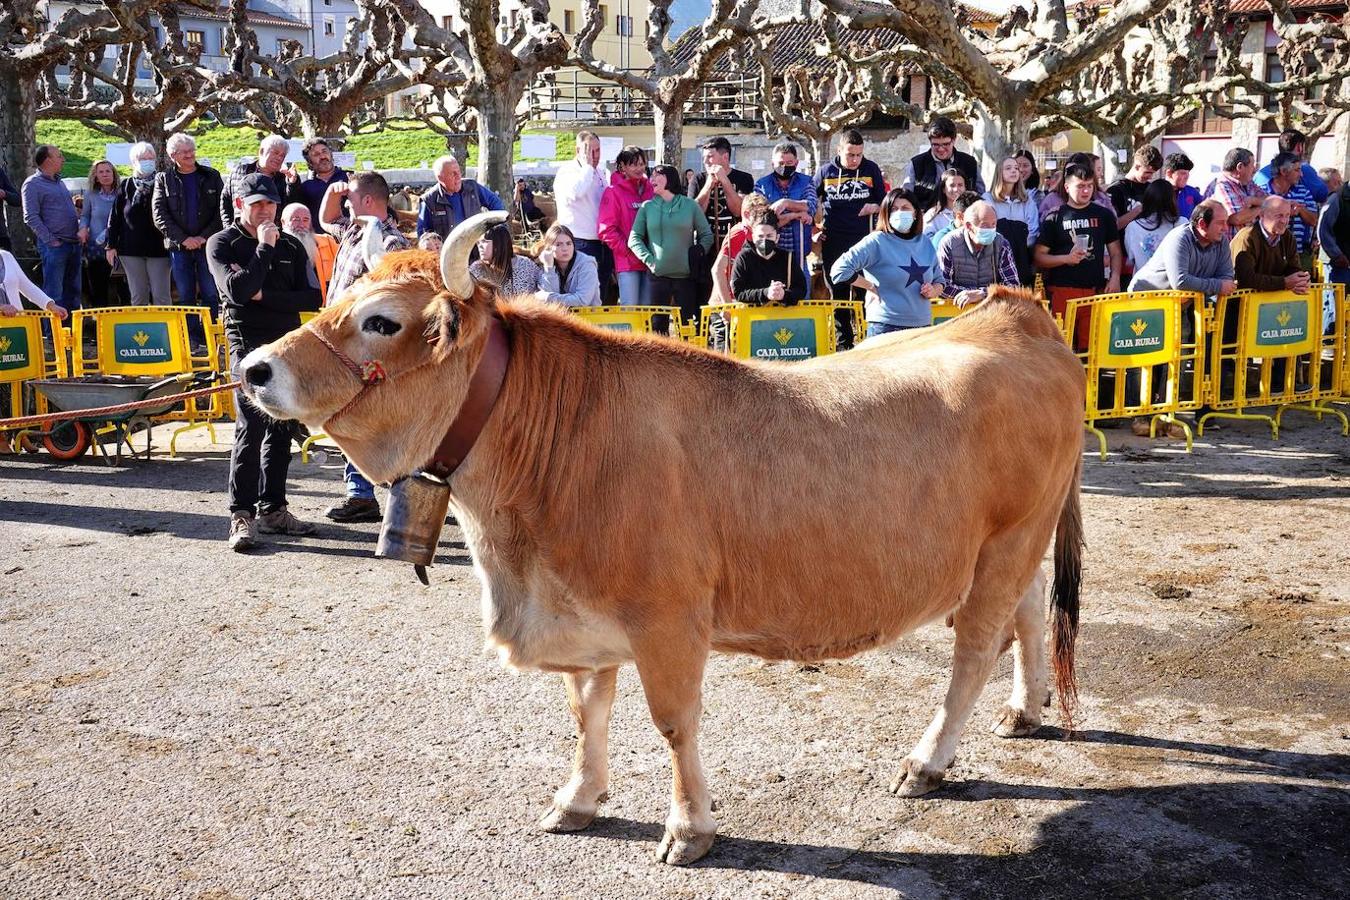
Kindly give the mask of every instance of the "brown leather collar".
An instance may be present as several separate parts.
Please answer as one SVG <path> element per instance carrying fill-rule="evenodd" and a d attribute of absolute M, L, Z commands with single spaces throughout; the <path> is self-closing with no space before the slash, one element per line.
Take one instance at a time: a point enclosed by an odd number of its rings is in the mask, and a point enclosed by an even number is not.
<path fill-rule="evenodd" d="M 423 472 L 446 482 L 472 449 L 494 408 L 502 387 L 510 359 L 509 341 L 500 319 L 495 315 L 490 319 L 484 351 L 471 377 L 468 389 L 457 415 L 451 422 L 431 459 L 423 468 Z M 316 329 L 307 327 L 307 331 L 319 340 L 361 383 L 361 388 L 342 408 L 324 423 L 325 431 L 376 386 L 399 378 L 433 363 L 428 361 L 390 377 L 379 360 L 369 360 L 359 365 Z"/>
<path fill-rule="evenodd" d="M 446 482 L 471 451 L 493 410 L 502 388 L 510 359 L 509 339 L 500 320 L 495 315 L 490 322 L 484 350 L 471 378 L 466 396 L 455 418 L 451 423 L 431 459 L 423 468 L 423 472 Z"/>

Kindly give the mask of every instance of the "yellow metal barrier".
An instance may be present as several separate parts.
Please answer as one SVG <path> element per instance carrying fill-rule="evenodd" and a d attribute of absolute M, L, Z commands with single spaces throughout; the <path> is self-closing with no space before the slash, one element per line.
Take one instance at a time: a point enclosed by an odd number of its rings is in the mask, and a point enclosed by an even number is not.
<path fill-rule="evenodd" d="M 24 415 L 30 407 L 38 415 L 49 410 L 46 397 L 27 388 L 26 383 L 33 379 L 68 376 L 67 353 L 68 332 L 54 314 L 45 311 L 25 310 L 13 316 L 0 318 L 0 395 L 9 397 L 9 414 L 16 417 Z M 22 445 L 25 429 L 16 436 L 15 445 Z"/>
<path fill-rule="evenodd" d="M 133 306 L 80 310 L 72 314 L 72 367 L 74 376 L 93 375 L 158 376 L 183 373 L 220 371 L 220 355 L 217 343 L 217 331 L 208 309 L 194 306 Z M 222 393 L 208 397 L 186 401 L 181 409 L 156 417 L 156 421 L 180 421 L 188 423 L 173 430 L 170 440 L 170 456 L 176 456 L 176 440 L 181 433 L 205 427 L 212 442 L 217 442 L 213 422 L 226 416 Z M 206 342 L 194 347 L 189 339 L 192 324 L 197 324 Z"/>
<path fill-rule="evenodd" d="M 1183 428 L 1188 453 L 1194 444 L 1189 426 L 1175 417 L 1177 412 L 1197 409 L 1204 403 L 1203 378 L 1200 369 L 1204 354 L 1204 319 L 1201 294 L 1178 291 L 1150 291 L 1096 296 L 1068 302 L 1062 324 L 1069 347 L 1086 346 L 1087 350 L 1075 351 L 1086 370 L 1085 427 L 1097 437 L 1101 458 L 1107 458 L 1106 435 L 1092 423 L 1100 420 L 1145 417 L 1150 419 L 1150 437 L 1160 421 Z M 1079 308 L 1088 308 L 1089 314 L 1080 326 Z M 1075 330 L 1086 326 L 1088 341 Z"/>
<path fill-rule="evenodd" d="M 599 327 L 619 331 L 639 333 L 653 333 L 680 338 L 680 311 L 678 307 L 653 306 L 600 306 L 596 307 L 573 307 L 572 312 L 580 318 Z"/>
<path fill-rule="evenodd" d="M 1323 334 L 1323 285 L 1314 285 L 1306 295 L 1289 292 L 1242 292 L 1219 298 L 1213 312 L 1208 405 L 1212 408 L 1197 421 L 1199 434 L 1211 418 L 1264 421 L 1270 426 L 1273 439 L 1278 439 L 1282 416 L 1289 408 L 1311 412 L 1319 419 L 1328 414 L 1340 419 L 1343 434 L 1350 433 L 1350 419 L 1322 401 L 1340 396 L 1344 356 L 1344 316 L 1338 316 L 1329 333 Z M 1246 412 L 1250 408 L 1262 408 L 1276 406 L 1274 415 Z"/>
<path fill-rule="evenodd" d="M 703 307 L 701 312 L 702 334 L 710 334 L 712 316 L 719 315 L 725 318 L 728 330 L 727 343 L 730 354 L 736 357 L 786 361 L 802 360 L 836 352 L 838 341 L 835 316 L 836 310 L 844 309 L 853 315 L 856 335 L 865 330 L 861 304 L 846 301 L 812 300 L 789 306 L 749 306 L 738 304 Z"/>

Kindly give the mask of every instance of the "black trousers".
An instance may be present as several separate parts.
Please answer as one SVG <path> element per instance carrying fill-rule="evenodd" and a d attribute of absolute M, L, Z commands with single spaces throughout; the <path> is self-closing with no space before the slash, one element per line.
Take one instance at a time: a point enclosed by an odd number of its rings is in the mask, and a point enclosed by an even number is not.
<path fill-rule="evenodd" d="M 697 295 L 696 282 L 690 278 L 680 278 L 657 276 L 653 274 L 648 277 L 644 305 L 653 306 L 679 306 L 683 322 L 697 321 L 701 312 L 701 304 Z"/>
<path fill-rule="evenodd" d="M 617 288 L 613 286 L 614 276 L 614 263 L 613 254 L 609 246 L 599 239 L 583 239 L 577 238 L 575 242 L 577 250 L 585 253 L 595 259 L 597 263 L 601 303 L 603 305 L 610 305 L 617 296 Z"/>
<path fill-rule="evenodd" d="M 861 239 L 847 236 L 833 237 L 827 228 L 821 247 L 821 255 L 825 280 L 829 286 L 832 300 L 863 302 L 866 293 L 848 283 L 836 284 L 829 278 L 834 262 Z M 856 343 L 852 318 L 846 311 L 836 310 L 835 317 L 839 350 L 849 349 Z"/>
<path fill-rule="evenodd" d="M 125 277 L 112 277 L 112 268 L 103 255 L 87 256 L 85 270 L 88 285 L 89 307 L 94 308 L 129 305 L 129 293 Z"/>
<path fill-rule="evenodd" d="M 235 399 L 237 413 L 228 482 L 231 512 L 244 511 L 260 515 L 272 512 L 286 505 L 286 483 L 290 460 L 293 423 L 289 421 L 280 422 L 270 418 L 251 404 L 240 390 L 235 390 Z M 251 350 L 268 342 L 264 339 L 253 340 L 229 334 L 232 370 L 236 379 L 240 374 L 239 363 Z"/>

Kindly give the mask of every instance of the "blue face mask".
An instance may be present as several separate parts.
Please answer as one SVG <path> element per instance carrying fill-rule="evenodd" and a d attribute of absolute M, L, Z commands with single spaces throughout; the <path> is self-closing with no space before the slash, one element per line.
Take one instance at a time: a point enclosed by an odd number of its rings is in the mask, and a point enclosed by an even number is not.
<path fill-rule="evenodd" d="M 143 159 L 136 162 L 136 170 L 138 174 L 143 175 L 154 174 L 157 165 L 153 159 Z"/>
<path fill-rule="evenodd" d="M 890 214 L 889 221 L 892 228 L 896 231 L 902 233 L 907 233 L 912 227 L 916 216 L 912 210 L 896 210 Z"/>
<path fill-rule="evenodd" d="M 996 228 L 990 227 L 977 227 L 975 231 L 975 238 L 977 243 L 984 246 L 994 243 L 998 233 Z"/>

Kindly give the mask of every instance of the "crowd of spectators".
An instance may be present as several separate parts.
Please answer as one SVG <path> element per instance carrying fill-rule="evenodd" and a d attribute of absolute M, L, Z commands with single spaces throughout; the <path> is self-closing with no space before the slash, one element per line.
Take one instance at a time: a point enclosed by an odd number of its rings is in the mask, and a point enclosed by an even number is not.
<path fill-rule="evenodd" d="M 933 302 L 945 299 L 961 307 L 983 301 L 991 285 L 1031 285 L 1039 274 L 1050 308 L 1061 316 L 1074 299 L 1126 290 L 1177 289 L 1215 297 L 1240 289 L 1308 291 L 1313 263 L 1320 253 L 1327 279 L 1350 285 L 1350 192 L 1336 169 L 1314 170 L 1306 160 L 1307 138 L 1292 129 L 1279 136 L 1279 153 L 1262 167 L 1248 148 L 1231 148 L 1217 177 L 1202 191 L 1189 182 L 1195 166 L 1185 154 L 1141 147 L 1123 176 L 1106 185 L 1099 156 L 1079 152 L 1045 180 L 1026 149 L 1000 160 L 987 190 L 974 156 L 956 149 L 956 123 L 938 116 L 927 129 L 928 148 L 910 159 L 899 186 L 892 188 L 855 129 L 839 135 L 836 156 L 805 173 L 797 145 L 781 142 L 772 150 L 772 171 L 757 180 L 733 165 L 731 142 L 720 136 L 703 142 L 701 171 L 652 164 L 643 147 L 624 146 L 608 167 L 595 132 L 577 134 L 574 158 L 558 167 L 552 186 L 552 223 L 524 181 L 518 182 L 508 200 L 467 176 L 454 155 L 433 163 L 434 185 L 419 196 L 392 189 L 378 172 L 346 172 L 322 138 L 303 144 L 304 175 L 287 163 L 288 141 L 274 134 L 261 141 L 257 155 L 222 173 L 197 161 L 195 141 L 184 133 L 169 137 L 163 162 L 150 143 L 131 146 L 127 178 L 106 159 L 94 162 L 79 204 L 60 177 L 65 157 L 51 144 L 36 148 L 33 171 L 18 188 L 0 168 L 0 209 L 17 208 L 36 239 L 41 283 L 25 276 L 0 226 L 0 314 L 12 314 L 24 300 L 62 316 L 83 306 L 183 303 L 224 317 L 232 360 L 294 326 L 301 311 L 335 302 L 367 271 L 362 245 L 373 222 L 387 251 L 415 246 L 435 251 L 455 226 L 482 210 L 514 209 L 520 225 L 543 238 L 529 248 L 505 225 L 484 234 L 470 267 L 473 277 L 501 291 L 571 308 L 609 304 L 675 307 L 688 322 L 708 303 L 787 304 L 825 295 L 864 302 L 869 336 L 929 325 Z M 243 413 L 237 435 L 231 482 L 232 544 L 247 548 L 261 532 L 307 529 L 285 511 L 282 434 Z M 378 518 L 373 486 L 348 466 L 345 498 L 326 513 L 340 522 Z M 840 347 L 853 345 L 852 318 L 838 314 Z M 710 342 L 718 346 L 726 324 L 714 314 Z"/>

